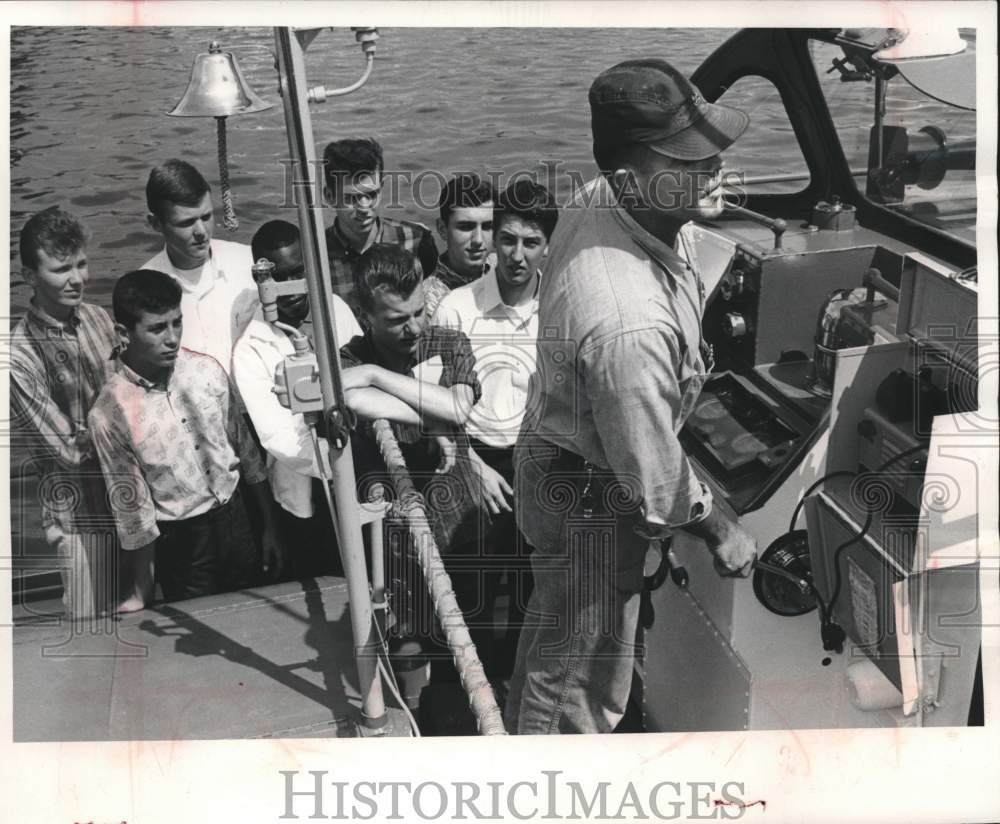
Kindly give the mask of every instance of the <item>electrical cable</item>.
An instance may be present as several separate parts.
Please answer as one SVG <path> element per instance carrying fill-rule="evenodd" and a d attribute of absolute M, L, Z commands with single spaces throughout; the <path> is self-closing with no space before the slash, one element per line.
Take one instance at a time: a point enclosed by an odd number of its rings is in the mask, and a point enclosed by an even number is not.
<path fill-rule="evenodd" d="M 383 660 L 380 658 L 377 664 L 377 668 L 381 674 L 391 694 L 400 706 L 408 722 L 414 737 L 418 738 L 422 737 L 417 723 L 411 711 L 402 696 L 391 672 L 391 667 L 387 667 Z"/>
<path fill-rule="evenodd" d="M 840 573 L 839 561 L 842 554 L 847 548 L 863 540 L 871 526 L 874 518 L 873 511 L 868 510 L 865 523 L 859 532 L 838 546 L 834 552 L 834 560 L 835 582 L 829 603 L 829 610 L 832 610 L 838 599 L 842 585 L 842 577 Z"/>
<path fill-rule="evenodd" d="M 845 470 L 834 471 L 823 476 L 816 481 L 804 492 L 802 497 L 798 502 L 793 512 L 788 531 L 791 532 L 795 530 L 795 526 L 805 501 L 818 487 L 827 481 L 837 477 L 849 476 L 855 477 L 859 474 L 855 471 Z"/>
<path fill-rule="evenodd" d="M 842 584 L 839 560 L 842 553 L 850 546 L 863 540 L 868 533 L 874 519 L 874 509 L 868 508 L 865 523 L 857 534 L 839 546 L 834 552 L 834 573 L 835 583 L 828 606 L 828 611 L 832 612 L 838 598 Z M 871 475 L 876 476 L 882 474 L 892 465 L 901 460 L 925 449 L 922 444 L 903 451 L 883 463 Z M 860 477 L 863 473 L 853 473 Z"/>
<path fill-rule="evenodd" d="M 806 499 L 821 485 L 827 481 L 837 477 L 856 477 L 862 473 L 849 470 L 839 470 L 824 475 L 808 487 L 798 502 L 794 510 L 790 521 L 789 532 L 794 531 L 797 520 Z M 924 450 L 924 446 L 918 445 L 898 454 L 884 463 L 876 469 L 874 474 L 878 474 L 884 471 L 895 462 L 917 452 Z"/>
<path fill-rule="evenodd" d="M 885 462 L 875 470 L 875 475 L 883 472 L 890 466 L 900 460 L 913 454 L 926 450 L 926 446 L 922 445 L 919 445 L 903 451 Z"/>
<path fill-rule="evenodd" d="M 862 541 L 867 535 L 874 520 L 874 510 L 866 507 L 867 511 L 865 523 L 857 533 L 837 547 L 833 552 L 834 584 L 829 603 L 824 600 L 816 587 L 810 581 L 810 589 L 819 607 L 825 647 L 829 649 L 826 645 L 829 629 L 833 624 L 833 610 L 839 597 L 842 586 L 842 577 L 840 567 L 840 558 L 846 549 Z M 838 470 L 824 475 L 808 487 L 796 505 L 790 521 L 789 532 L 793 532 L 805 501 L 817 488 L 827 481 L 837 477 L 849 476 L 855 478 L 867 473 L 845 470 Z M 894 464 L 903 459 L 926 449 L 922 444 L 905 450 L 886 461 L 870 474 L 874 476 L 881 474 Z M 837 634 L 834 632 L 832 644 L 837 644 Z"/>
<path fill-rule="evenodd" d="M 374 628 L 379 639 L 379 647 L 381 652 L 378 662 L 378 668 L 386 682 L 390 692 L 397 701 L 408 720 L 415 737 L 422 737 L 416 721 L 402 696 L 389 660 L 388 643 L 377 620 L 373 611 L 372 615 Z"/>
<path fill-rule="evenodd" d="M 344 546 L 341 539 L 335 503 L 330 488 L 330 481 L 332 480 L 326 472 L 326 465 L 323 460 L 319 438 L 315 426 L 310 426 L 309 429 L 325 496 L 330 514 L 338 549 Z"/>
<path fill-rule="evenodd" d="M 402 696 L 388 659 L 388 644 L 373 610 L 372 611 L 372 622 L 379 640 L 380 652 L 377 667 L 390 692 L 398 703 L 405 715 L 413 733 L 414 737 L 421 737 L 418 725 L 410 710 Z M 324 490 L 327 505 L 329 509 L 338 546 L 342 546 L 335 506 L 329 486 L 329 479 L 325 471 L 321 448 L 315 426 L 309 426 L 311 436 Z"/>

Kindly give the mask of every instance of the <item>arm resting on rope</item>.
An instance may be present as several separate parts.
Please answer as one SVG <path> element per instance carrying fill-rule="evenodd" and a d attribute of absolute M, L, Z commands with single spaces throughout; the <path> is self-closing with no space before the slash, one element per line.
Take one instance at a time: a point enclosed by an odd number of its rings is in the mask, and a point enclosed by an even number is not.
<path fill-rule="evenodd" d="M 371 386 L 345 390 L 345 400 L 349 408 L 359 416 L 365 418 L 374 419 L 383 418 L 394 422 L 413 425 L 419 425 L 423 422 L 419 413 L 411 406 L 393 395 Z"/>
<path fill-rule="evenodd" d="M 343 370 L 344 389 L 370 387 L 381 390 L 404 402 L 424 416 L 461 426 L 465 424 L 475 402 L 475 395 L 472 387 L 461 382 L 449 387 L 445 387 L 395 373 L 372 363 Z"/>

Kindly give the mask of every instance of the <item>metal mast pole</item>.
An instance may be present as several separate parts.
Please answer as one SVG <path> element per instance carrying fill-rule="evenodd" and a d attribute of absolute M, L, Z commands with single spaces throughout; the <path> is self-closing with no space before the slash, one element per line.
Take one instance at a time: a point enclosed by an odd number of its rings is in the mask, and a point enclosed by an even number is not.
<path fill-rule="evenodd" d="M 340 375 L 339 344 L 336 334 L 322 204 L 318 191 L 316 154 L 307 95 L 305 49 L 316 31 L 294 31 L 286 26 L 274 29 L 281 93 L 283 101 L 293 180 L 292 190 L 297 201 L 301 242 L 313 321 L 314 341 L 325 410 L 336 409 L 346 416 Z M 382 728 L 387 719 L 380 682 L 377 676 L 377 650 L 351 447 L 349 437 L 337 448 L 332 431 L 328 442 L 341 544 L 341 554 L 348 588 L 350 613 L 361 696 L 363 721 L 368 728 Z"/>

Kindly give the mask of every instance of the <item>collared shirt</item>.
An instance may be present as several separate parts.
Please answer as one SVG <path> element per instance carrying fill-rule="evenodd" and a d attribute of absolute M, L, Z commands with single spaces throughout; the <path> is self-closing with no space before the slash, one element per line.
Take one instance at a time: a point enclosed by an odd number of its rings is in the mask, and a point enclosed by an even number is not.
<path fill-rule="evenodd" d="M 525 412 L 529 382 L 536 369 L 536 341 L 538 329 L 538 292 L 526 303 L 516 307 L 505 304 L 502 299 L 495 270 L 486 273 L 480 278 L 445 295 L 433 318 L 433 323 L 463 332 L 470 339 L 475 359 L 475 367 L 482 386 L 482 397 L 473 409 L 465 428 L 468 434 L 491 446 L 510 447 L 516 442 Z"/>
<path fill-rule="evenodd" d="M 439 256 L 436 268 L 424 278 L 425 311 L 427 319 L 433 318 L 442 299 L 451 291 L 474 282 L 493 270 L 496 262 L 496 257 L 494 253 L 490 253 L 485 260 L 481 272 L 473 278 L 463 276 L 451 267 L 447 260 L 447 251 Z"/>
<path fill-rule="evenodd" d="M 700 354 L 702 297 L 698 275 L 678 253 L 639 226 L 616 202 L 603 176 L 588 185 L 577 208 L 565 209 L 551 243 L 552 250 L 540 288 L 538 370 L 532 382 L 526 430 L 640 486 L 644 519 L 652 529 L 681 527 L 707 515 L 711 500 L 708 489 L 698 481 L 678 440 L 678 433 L 692 409 L 704 381 L 705 365 Z"/>
<path fill-rule="evenodd" d="M 23 439 L 36 462 L 42 485 L 39 491 L 42 505 L 43 527 L 58 522 L 67 530 L 89 518 L 107 518 L 104 484 L 87 426 L 87 415 L 111 371 L 109 357 L 119 340 L 111 319 L 102 308 L 84 303 L 79 305 L 65 322 L 53 318 L 32 300 L 25 315 L 16 325 L 11 336 L 10 388 L 11 423 L 16 438 Z M 61 484 L 64 493 L 72 485 L 71 498 L 76 507 L 66 507 L 67 498 L 55 488 Z"/>
<path fill-rule="evenodd" d="M 275 371 L 284 358 L 293 354 L 294 348 L 289 335 L 260 319 L 253 319 L 234 347 L 232 363 L 232 375 L 267 456 L 267 470 L 272 492 L 277 503 L 290 513 L 301 518 L 311 517 L 314 512 L 311 477 L 320 477 L 313 441 L 302 415 L 293 413 L 281 404 L 273 391 Z M 355 316 L 340 298 L 333 296 L 334 318 L 338 340 L 348 341 L 362 333 Z"/>
<path fill-rule="evenodd" d="M 457 450 L 455 466 L 449 473 L 435 474 L 439 459 L 435 440 L 421 431 L 422 427 L 394 423 L 392 427 L 411 477 L 417 489 L 424 494 L 437 543 L 442 552 L 447 552 L 450 546 L 477 538 L 481 526 L 479 519 L 485 515 L 481 505 L 481 486 L 468 457 L 467 440 Z M 475 360 L 468 340 L 462 332 L 427 324 L 415 355 L 405 375 L 446 387 L 463 384 L 472 387 L 475 403 L 481 398 L 481 389 L 475 370 Z M 372 481 L 387 482 L 384 463 L 367 426 L 359 424 L 352 437 L 352 446 L 359 485 L 362 492 Z M 340 349 L 343 368 L 372 363 L 388 368 L 381 360 L 369 333 L 356 337 Z"/>
<path fill-rule="evenodd" d="M 345 300 L 352 309 L 358 308 L 354 296 L 354 276 L 361 257 L 367 249 L 376 244 L 398 245 L 417 256 L 425 272 L 431 271 L 435 267 L 438 253 L 431 231 L 420 223 L 383 217 L 379 217 L 377 230 L 371 243 L 363 250 L 355 250 L 341 232 L 336 222 L 325 231 L 333 292 Z"/>
<path fill-rule="evenodd" d="M 174 277 L 182 289 L 181 307 L 183 318 L 182 346 L 192 351 L 213 356 L 228 372 L 231 363 L 232 347 L 252 318 L 259 315 L 259 296 L 251 271 L 253 262 L 251 249 L 248 245 L 212 238 L 210 258 L 200 267 L 192 270 L 177 269 L 170 260 L 165 248 L 141 267 L 166 273 Z"/>
<path fill-rule="evenodd" d="M 213 358 L 181 348 L 166 387 L 158 386 L 140 376 L 120 360 L 89 414 L 91 434 L 108 483 L 122 548 L 128 550 L 143 547 L 158 538 L 157 520 L 177 521 L 195 517 L 229 501 L 240 478 L 240 467 L 249 485 L 266 480 L 264 465 L 236 404 L 235 392 L 221 366 Z"/>

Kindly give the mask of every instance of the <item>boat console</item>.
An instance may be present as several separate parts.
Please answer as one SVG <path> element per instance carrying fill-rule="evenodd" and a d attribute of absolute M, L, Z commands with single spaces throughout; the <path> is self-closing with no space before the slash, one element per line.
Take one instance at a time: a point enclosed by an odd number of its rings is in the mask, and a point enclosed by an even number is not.
<path fill-rule="evenodd" d="M 979 647 L 975 459 L 948 457 L 950 449 L 985 435 L 979 416 L 976 251 L 954 223 L 954 190 L 934 191 L 970 170 L 969 141 L 948 141 L 942 129 L 887 126 L 877 106 L 863 170 L 851 168 L 829 113 L 814 111 L 823 97 L 817 77 L 793 74 L 791 54 L 810 63 L 828 47 L 855 68 L 849 81 L 875 86 L 875 99 L 891 105 L 896 84 L 927 75 L 910 61 L 902 67 L 878 58 L 887 45 L 870 32 L 740 32 L 694 76 L 708 99 L 718 99 L 743 73 L 770 77 L 777 85 L 809 167 L 798 193 L 756 195 L 752 185 L 733 192 L 733 205 L 717 222 L 697 227 L 694 245 L 708 291 L 702 335 L 714 352 L 714 369 L 680 436 L 697 472 L 713 491 L 715 502 L 754 534 L 760 551 L 752 585 L 716 577 L 702 542 L 682 532 L 673 537 L 673 556 L 689 571 L 687 587 L 663 586 L 651 594 L 653 621 L 645 633 L 644 718 L 646 729 L 668 731 L 967 724 Z M 727 685 L 704 702 L 704 683 Z M 924 633 L 919 622 L 930 620 L 949 629 Z M 941 72 L 956 58 L 939 56 Z M 949 624 L 949 614 L 974 618 Z"/>

